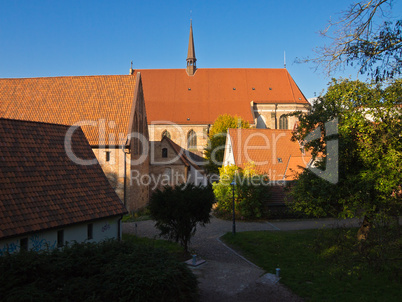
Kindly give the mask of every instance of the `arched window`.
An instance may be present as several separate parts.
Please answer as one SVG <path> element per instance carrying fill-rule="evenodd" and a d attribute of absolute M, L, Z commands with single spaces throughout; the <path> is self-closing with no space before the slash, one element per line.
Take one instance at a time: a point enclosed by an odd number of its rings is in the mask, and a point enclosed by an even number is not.
<path fill-rule="evenodd" d="M 192 130 L 190 130 L 187 135 L 187 145 L 188 149 L 196 149 L 197 147 L 197 137 L 196 133 Z"/>
<path fill-rule="evenodd" d="M 279 120 L 279 129 L 288 129 L 288 119 L 286 115 L 282 115 Z"/>
<path fill-rule="evenodd" d="M 167 158 L 168 156 L 168 149 L 166 148 L 162 148 L 162 158 Z"/>
<path fill-rule="evenodd" d="M 162 138 L 166 136 L 167 137 L 170 139 L 171 139 L 171 137 L 170 133 L 166 130 L 164 132 L 163 130 L 162 137 Z"/>

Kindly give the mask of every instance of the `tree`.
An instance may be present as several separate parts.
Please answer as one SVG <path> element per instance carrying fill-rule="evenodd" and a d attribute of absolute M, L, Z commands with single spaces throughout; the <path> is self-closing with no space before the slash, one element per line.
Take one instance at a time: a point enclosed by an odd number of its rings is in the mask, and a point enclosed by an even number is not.
<path fill-rule="evenodd" d="M 259 174 L 256 170 L 254 164 L 248 163 L 243 169 L 234 165 L 223 166 L 219 169 L 220 173 L 220 183 L 213 183 L 213 189 L 217 202 L 216 212 L 220 214 L 228 217 L 232 215 L 233 207 L 233 187 L 231 184 L 235 179 L 235 208 L 237 216 L 247 219 L 258 219 L 263 217 L 265 211 L 264 202 L 269 196 L 269 181 L 268 176 Z"/>
<path fill-rule="evenodd" d="M 206 168 L 209 173 L 219 174 L 219 169 L 222 165 L 224 157 L 224 151 L 227 133 L 228 128 L 248 128 L 250 127 L 248 122 L 237 116 L 231 116 L 227 114 L 219 116 L 214 122 L 210 130 L 208 135 L 209 141 L 208 145 L 205 149 L 205 156 L 208 162 Z"/>
<path fill-rule="evenodd" d="M 341 217 L 365 217 L 365 221 L 387 222 L 392 217 L 402 214 L 401 195 L 402 173 L 402 111 L 400 106 L 402 99 L 402 80 L 394 80 L 388 87 L 383 88 L 381 84 L 368 84 L 357 81 L 344 80 L 340 81 L 333 80 L 326 94 L 315 103 L 311 115 L 298 114 L 299 120 L 299 126 L 292 139 L 305 142 L 304 147 L 310 150 L 316 159 L 323 158 L 316 164 L 321 170 L 325 170 L 328 159 L 327 149 L 330 141 L 335 139 L 338 143 L 338 180 L 336 184 L 332 184 L 318 176 L 308 169 L 301 173 L 291 193 L 295 202 L 290 206 L 294 209 L 315 216 L 323 216 L 330 214 Z M 336 136 L 325 136 L 325 128 L 327 121 L 336 118 L 338 121 L 338 132 Z M 305 139 L 312 130 L 321 127 L 321 138 L 306 143 Z"/>
<path fill-rule="evenodd" d="M 156 221 L 155 225 L 160 231 L 160 236 L 165 236 L 172 240 L 181 244 L 187 252 L 188 244 L 196 231 L 197 224 L 203 226 L 210 221 L 210 212 L 215 201 L 213 192 L 210 186 L 206 187 L 200 185 L 196 186 L 190 183 L 186 183 L 173 187 L 169 186 L 165 186 L 163 190 L 156 190 L 152 195 L 148 206 L 151 218 Z"/>
<path fill-rule="evenodd" d="M 338 69 L 347 65 L 351 66 L 356 65 L 360 66 L 360 74 L 367 74 L 378 81 L 389 78 L 393 78 L 402 73 L 402 20 L 393 20 L 391 12 L 393 0 L 365 0 L 360 2 L 354 3 L 345 11 L 340 19 L 334 22 L 330 21 L 326 29 L 320 32 L 321 35 L 332 40 L 332 44 L 314 49 L 317 55 L 315 58 L 304 60 L 314 62 L 317 67 L 323 67 L 327 74 L 330 75 Z"/>

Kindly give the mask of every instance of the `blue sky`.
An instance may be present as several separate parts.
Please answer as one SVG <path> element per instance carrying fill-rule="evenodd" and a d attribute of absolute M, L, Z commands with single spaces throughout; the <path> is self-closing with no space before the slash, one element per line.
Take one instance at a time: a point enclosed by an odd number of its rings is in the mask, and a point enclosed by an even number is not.
<path fill-rule="evenodd" d="M 288 70 L 307 98 L 320 94 L 326 87 L 330 79 L 320 72 L 315 72 L 311 65 L 293 63 L 297 57 L 308 57 L 313 55 L 312 49 L 326 42 L 317 32 L 324 28 L 330 18 L 336 19 L 341 11 L 346 9 L 353 2 L 344 0 L 330 1 L 321 0 L 243 1 L 230 0 L 226 1 L 195 0 L 191 1 L 175 1 L 133 0 L 129 1 L 79 0 L 36 1 L 24 0 L 0 0 L 0 78 L 128 74 L 131 60 L 134 68 L 142 69 L 169 68 L 185 68 L 187 51 L 191 10 L 198 68 L 283 68 L 285 50 Z M 356 78 L 358 72 L 352 68 L 335 76 Z"/>

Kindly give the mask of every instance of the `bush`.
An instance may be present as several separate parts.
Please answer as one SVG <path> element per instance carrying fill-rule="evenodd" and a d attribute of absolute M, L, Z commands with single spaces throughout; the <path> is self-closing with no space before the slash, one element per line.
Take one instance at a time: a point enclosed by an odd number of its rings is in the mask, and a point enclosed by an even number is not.
<path fill-rule="evenodd" d="M 236 182 L 235 191 L 235 209 L 237 218 L 242 219 L 262 219 L 265 214 L 265 203 L 269 196 L 268 176 L 260 175 L 256 172 L 254 165 L 250 164 L 242 169 L 234 165 L 225 166 L 219 169 L 220 173 L 220 182 L 213 184 L 214 193 L 218 203 L 215 211 L 217 215 L 224 218 L 232 216 L 233 206 L 233 187 L 231 184 L 234 178 Z"/>
<path fill-rule="evenodd" d="M 90 243 L 75 244 L 64 249 L 37 253 L 32 251 L 6 255 L 0 258 L 0 295 L 2 301 L 146 301 L 198 301 L 197 280 L 184 263 L 180 263 L 163 249 L 157 249 L 128 242 L 107 241 L 99 244 Z"/>
<path fill-rule="evenodd" d="M 357 240 L 357 228 L 348 229 L 340 227 L 329 230 L 317 230 L 317 237 L 314 242 L 315 251 L 326 261 L 338 265 L 337 273 L 337 277 L 342 278 L 347 274 L 356 276 L 359 280 L 366 272 L 375 273 L 386 272 L 389 278 L 398 282 L 402 282 L 402 260 L 400 256 L 400 252 L 402 248 L 401 226 L 397 225 L 392 226 L 375 223 L 370 231 L 366 240 Z"/>
<path fill-rule="evenodd" d="M 283 219 L 304 219 L 311 218 L 304 213 L 294 211 L 286 205 L 266 205 L 264 218 L 269 219 L 278 219 L 276 220 Z"/>
<path fill-rule="evenodd" d="M 197 186 L 193 184 L 182 184 L 174 187 L 165 186 L 163 190 L 156 190 L 151 197 L 148 208 L 152 219 L 156 221 L 155 226 L 161 231 L 159 236 L 165 236 L 169 239 L 180 243 L 187 252 L 191 237 L 195 234 L 197 225 L 205 226 L 205 224 L 210 222 L 210 214 L 212 206 L 214 202 L 214 196 L 211 187 Z"/>

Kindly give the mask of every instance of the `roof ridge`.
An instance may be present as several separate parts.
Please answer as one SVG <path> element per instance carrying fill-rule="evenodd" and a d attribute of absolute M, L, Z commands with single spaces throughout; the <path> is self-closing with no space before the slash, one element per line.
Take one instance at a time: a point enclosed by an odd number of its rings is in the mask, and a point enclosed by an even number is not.
<path fill-rule="evenodd" d="M 233 67 L 213 68 L 198 68 L 197 66 L 197 70 L 274 70 L 283 71 L 283 68 L 268 68 L 254 67 L 256 68 Z M 137 68 L 139 69 L 134 69 L 134 71 L 138 71 L 142 70 L 147 71 L 164 71 L 181 70 L 186 71 L 186 69 L 184 68 L 161 68 L 157 69 L 147 68 Z"/>
<path fill-rule="evenodd" d="M 296 103 L 298 103 L 296 98 L 295 94 L 292 84 L 292 81 L 297 88 L 303 97 L 305 102 L 309 103 L 308 102 L 307 99 L 299 87 L 291 76 L 289 72 L 286 69 L 287 73 L 287 76 L 291 90 L 293 95 L 294 101 Z M 304 101 L 302 100 L 300 99 L 300 101 Z"/>
<path fill-rule="evenodd" d="M 290 78 L 290 74 L 291 73 L 287 72 L 287 77 L 288 81 L 293 97 L 293 102 L 296 103 L 297 103 L 296 100 L 296 98 L 294 90 L 292 86 L 291 79 L 290 81 L 291 76 Z"/>
<path fill-rule="evenodd" d="M 189 161 L 186 155 L 185 154 L 185 149 L 178 145 L 169 138 L 170 137 L 165 136 L 161 139 L 163 140 L 163 139 L 167 140 L 169 144 L 170 144 L 172 148 L 180 158 L 183 162 L 185 165 L 189 165 Z"/>
<path fill-rule="evenodd" d="M 10 121 L 15 122 L 30 123 L 37 124 L 41 124 L 55 126 L 63 127 L 68 128 L 74 126 L 74 125 L 61 124 L 46 122 L 40 121 L 26 120 L 10 118 L 0 117 L 0 120 Z M 82 126 L 77 126 L 80 127 Z"/>
<path fill-rule="evenodd" d="M 89 78 L 94 77 L 92 78 L 99 77 L 130 77 L 133 75 L 127 75 L 121 74 L 123 75 L 84 75 L 64 76 L 48 76 L 30 77 L 26 77 L 6 78 L 0 78 L 0 80 L 15 80 L 34 79 L 49 79 L 68 78 Z"/>

